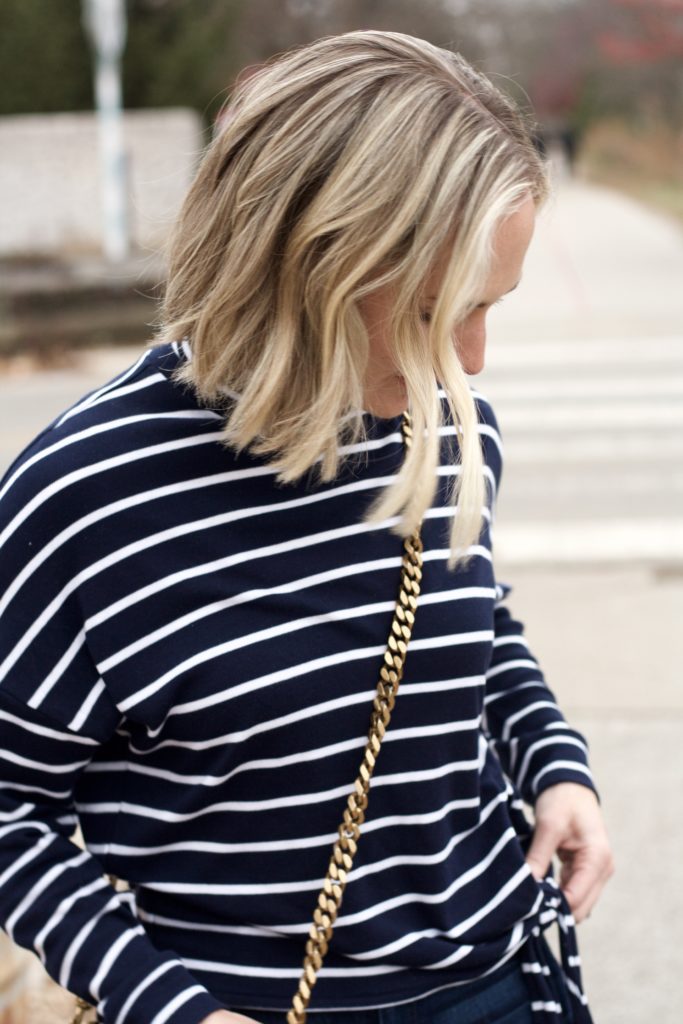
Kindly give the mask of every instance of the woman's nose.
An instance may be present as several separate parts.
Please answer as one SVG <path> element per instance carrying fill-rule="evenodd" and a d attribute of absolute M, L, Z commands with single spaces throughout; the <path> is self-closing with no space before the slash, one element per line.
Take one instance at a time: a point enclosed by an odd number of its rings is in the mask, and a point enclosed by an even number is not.
<path fill-rule="evenodd" d="M 456 348 L 461 362 L 466 372 L 471 374 L 478 373 L 483 369 L 486 340 L 486 330 L 485 315 L 481 314 L 474 319 L 468 319 L 456 333 Z"/>

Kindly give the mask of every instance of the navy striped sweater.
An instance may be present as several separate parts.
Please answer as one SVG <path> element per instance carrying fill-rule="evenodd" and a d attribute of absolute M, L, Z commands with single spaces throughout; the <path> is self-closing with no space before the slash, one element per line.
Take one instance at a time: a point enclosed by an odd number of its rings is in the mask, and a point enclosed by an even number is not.
<path fill-rule="evenodd" d="M 402 543 L 385 524 L 369 526 L 360 522 L 373 497 L 395 477 L 403 457 L 401 419 L 364 416 L 369 434 L 332 482 L 278 485 L 266 460 L 220 446 L 221 412 L 199 405 L 192 389 L 171 380 L 172 370 L 192 352 L 186 343 L 149 347 L 132 367 L 57 417 L 15 460 L 0 484 L 0 924 L 18 944 L 35 950 L 56 981 L 95 1004 L 106 1024 L 195 1024 L 220 1006 L 288 1010 L 299 979 L 307 933 L 336 832 L 365 744 L 372 702 L 399 584 Z M 449 486 L 454 469 L 455 428 L 444 426 L 438 493 L 423 522 L 424 570 L 422 593 L 400 692 L 372 782 L 367 818 L 328 955 L 313 993 L 311 1009 L 387 1006 L 480 977 L 525 947 L 538 1020 L 554 1015 L 534 939 L 552 920 L 560 924 L 566 972 L 577 1003 L 584 1003 L 568 907 L 552 878 L 537 883 L 523 860 L 532 832 L 522 804 L 560 780 L 592 785 L 584 737 L 567 725 L 507 604 L 508 588 L 494 579 L 489 527 L 501 470 L 500 439 L 492 409 L 476 394 L 489 488 L 484 528 L 468 569 L 448 572 Z M 131 892 L 117 894 L 102 873 L 129 880 Z M 72 841 L 79 823 L 86 849 Z"/>

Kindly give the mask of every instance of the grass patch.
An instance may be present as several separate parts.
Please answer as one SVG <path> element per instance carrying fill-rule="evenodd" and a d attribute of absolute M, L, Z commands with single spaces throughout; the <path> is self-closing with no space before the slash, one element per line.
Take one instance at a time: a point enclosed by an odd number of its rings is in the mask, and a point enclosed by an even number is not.
<path fill-rule="evenodd" d="M 615 188 L 628 194 L 657 210 L 673 216 L 683 224 L 683 129 L 678 133 L 668 126 L 654 123 L 639 125 L 631 125 L 618 121 L 605 121 L 594 125 L 585 136 L 578 163 L 578 171 L 585 180 Z"/>

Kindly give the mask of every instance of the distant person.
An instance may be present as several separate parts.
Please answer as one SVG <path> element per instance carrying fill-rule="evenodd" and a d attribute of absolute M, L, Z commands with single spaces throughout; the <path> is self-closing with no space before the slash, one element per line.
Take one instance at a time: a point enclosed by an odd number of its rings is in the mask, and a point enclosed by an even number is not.
<path fill-rule="evenodd" d="M 457 54 L 399 32 L 359 31 L 317 40 L 276 57 L 235 92 L 225 126 L 207 150 L 176 225 L 158 337 L 134 365 L 66 410 L 22 451 L 0 484 L 0 921 L 16 942 L 36 951 L 55 980 L 92 1004 L 104 1024 L 301 1024 L 307 1013 L 324 1024 L 378 1024 L 384 1007 L 395 1024 L 590 1024 L 574 935 L 612 872 L 612 858 L 582 735 L 566 722 L 508 605 L 509 588 L 493 572 L 490 529 L 503 465 L 495 413 L 467 379 L 484 365 L 487 312 L 519 283 L 537 212 L 548 191 L 546 170 L 518 108 Z M 560 964 L 543 934 L 559 924 Z M 129 893 L 116 892 L 104 872 L 129 881 Z M 87 848 L 70 842 L 78 822 Z M 522 801 L 536 809 L 533 827 Z"/>
<path fill-rule="evenodd" d="M 574 173 L 579 147 L 579 131 L 573 126 L 568 125 L 559 133 L 559 139 L 569 172 Z"/>

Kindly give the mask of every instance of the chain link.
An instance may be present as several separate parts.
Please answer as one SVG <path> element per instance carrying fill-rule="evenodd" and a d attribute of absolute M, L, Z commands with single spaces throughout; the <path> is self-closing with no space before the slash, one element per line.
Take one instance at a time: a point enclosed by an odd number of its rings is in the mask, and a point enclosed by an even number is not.
<path fill-rule="evenodd" d="M 405 539 L 400 588 L 370 720 L 368 739 L 359 771 L 338 829 L 339 837 L 335 842 L 322 889 L 319 894 L 308 936 L 301 978 L 286 1018 L 288 1024 L 305 1024 L 308 1005 L 324 957 L 327 952 L 360 836 L 360 827 L 365 819 L 370 783 L 383 738 L 390 721 L 403 671 L 409 642 L 412 632 L 422 576 L 422 544 L 418 527 L 413 534 Z M 406 411 L 402 426 L 405 448 L 409 448 L 412 441 L 412 425 L 410 417 Z"/>
<path fill-rule="evenodd" d="M 85 1000 L 79 997 L 76 999 L 76 1008 L 70 1024 L 89 1024 L 86 1021 L 86 1015 L 90 1012 L 94 1012 L 94 1008 Z M 96 1018 L 93 1018 L 93 1024 L 95 1024 Z"/>

